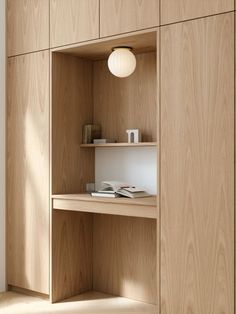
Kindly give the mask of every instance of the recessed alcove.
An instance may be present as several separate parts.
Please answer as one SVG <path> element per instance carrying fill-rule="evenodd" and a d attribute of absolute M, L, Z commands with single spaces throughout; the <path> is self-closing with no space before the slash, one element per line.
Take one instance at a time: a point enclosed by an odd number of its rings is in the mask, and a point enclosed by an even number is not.
<path fill-rule="evenodd" d="M 130 146 L 127 142 L 126 129 L 139 128 L 142 134 L 142 142 L 132 147 L 138 156 L 141 148 L 148 156 L 150 149 L 155 151 L 156 156 L 151 183 L 157 190 L 158 114 L 158 101 L 157 92 L 158 88 L 156 47 L 158 42 L 156 31 L 149 32 L 145 31 L 131 36 L 122 36 L 107 40 L 103 40 L 61 48 L 51 52 L 51 84 L 52 88 L 51 111 L 52 128 L 51 137 L 52 157 L 51 161 L 52 171 L 52 252 L 52 280 L 51 293 L 53 301 L 58 301 L 92 290 L 140 301 L 152 305 L 157 303 L 157 267 L 158 263 L 157 240 L 157 200 L 156 195 L 148 201 L 124 199 L 112 201 L 106 200 L 96 200 L 85 194 L 87 183 L 95 182 L 95 150 L 104 147 L 116 153 L 117 149 L 126 149 L 128 155 Z M 107 65 L 107 58 L 112 47 L 124 45 L 133 47 L 137 61 L 136 71 L 128 78 L 120 79 L 113 76 L 109 71 Z M 116 144 L 105 144 L 96 149 L 96 145 L 82 145 L 82 126 L 89 123 L 101 124 L 103 137 L 117 140 Z"/>

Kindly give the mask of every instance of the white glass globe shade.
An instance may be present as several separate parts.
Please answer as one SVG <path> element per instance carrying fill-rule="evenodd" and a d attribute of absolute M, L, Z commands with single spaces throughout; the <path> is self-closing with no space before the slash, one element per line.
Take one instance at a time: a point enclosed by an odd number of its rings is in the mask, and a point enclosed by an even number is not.
<path fill-rule="evenodd" d="M 136 60 L 135 55 L 131 52 L 129 48 L 114 48 L 114 50 L 110 55 L 108 59 L 108 67 L 111 73 L 116 76 L 119 77 L 126 77 L 132 74 L 134 71 L 136 67 Z"/>

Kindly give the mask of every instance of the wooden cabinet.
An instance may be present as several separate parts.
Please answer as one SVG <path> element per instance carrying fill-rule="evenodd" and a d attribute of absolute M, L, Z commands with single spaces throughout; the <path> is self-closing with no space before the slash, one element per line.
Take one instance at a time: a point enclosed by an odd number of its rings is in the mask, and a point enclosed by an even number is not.
<path fill-rule="evenodd" d="M 122 33 L 134 31 L 147 28 L 154 27 L 159 25 L 159 0 L 100 0 L 100 36 L 102 37 L 109 36 Z"/>
<path fill-rule="evenodd" d="M 161 187 L 161 299 L 162 314 L 207 313 L 234 313 L 234 19 L 233 12 L 213 17 L 186 22 L 164 27 L 161 31 Z"/>
<path fill-rule="evenodd" d="M 234 0 L 161 0 L 161 25 L 165 24 L 201 17 L 229 11 L 234 10 Z"/>
<path fill-rule="evenodd" d="M 7 50 L 8 56 L 16 55 L 50 48 L 49 47 L 49 0 L 7 0 Z"/>
<path fill-rule="evenodd" d="M 51 47 L 55 47 L 79 42 L 94 39 L 99 37 L 99 0 L 50 0 L 50 43 Z"/>
<path fill-rule="evenodd" d="M 214 14 L 234 10 L 233 0 L 134 0 L 7 0 L 8 45 L 7 138 L 7 256 L 9 285 L 47 294 L 51 283 L 50 297 L 53 302 L 93 289 L 108 293 L 114 307 L 119 307 L 121 299 L 109 295 L 113 294 L 141 301 L 154 313 L 161 309 L 161 314 L 233 314 L 234 308 L 234 129 L 234 80 L 234 13 Z M 151 204 L 133 204 L 134 200 L 120 199 L 95 201 L 85 193 L 87 183 L 95 182 L 97 168 L 94 146 L 81 145 L 83 124 L 101 124 L 103 137 L 117 140 L 109 149 L 125 148 L 128 152 L 126 129 L 139 127 L 146 145 L 157 147 L 158 189 L 158 202 L 150 198 Z M 137 67 L 133 75 L 125 79 L 116 78 L 108 71 L 107 58 L 113 46 L 133 46 L 136 55 Z M 50 218 L 50 189 L 53 194 L 67 194 L 54 196 Z M 93 312 L 97 301 L 96 294 L 90 302 Z M 128 305 L 126 312 L 134 312 L 134 305 Z M 50 55 L 49 47 L 60 47 Z M 162 27 L 153 29 L 162 22 Z"/>
<path fill-rule="evenodd" d="M 7 231 L 7 250 L 8 284 L 46 294 L 49 294 L 49 51 L 44 51 L 11 58 L 8 61 L 8 84 L 7 107 Z"/>

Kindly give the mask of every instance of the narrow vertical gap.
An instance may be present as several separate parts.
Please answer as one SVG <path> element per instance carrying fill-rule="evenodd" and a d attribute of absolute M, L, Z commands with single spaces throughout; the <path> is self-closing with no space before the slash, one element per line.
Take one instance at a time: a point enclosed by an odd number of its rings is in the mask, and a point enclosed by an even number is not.
<path fill-rule="evenodd" d="M 7 202 L 8 196 L 7 192 L 8 193 L 7 189 L 8 181 L 7 159 L 8 143 L 7 139 L 8 135 L 7 127 L 8 125 L 7 115 L 8 101 L 7 103 L 8 95 L 8 42 L 7 37 L 8 31 L 8 3 L 9 2 L 5 1 L 5 22 L 4 20 L 5 28 L 5 36 L 4 40 L 5 44 L 5 86 L 4 90 L 5 94 L 4 105 L 4 120 L 5 118 L 4 131 L 5 133 L 3 139 L 4 137 L 4 162 L 5 166 L 4 177 L 4 183 L 5 185 L 4 190 L 4 194 L 3 194 L 5 199 L 4 206 L 4 214 L 5 214 L 4 218 L 5 230 L 4 229 L 5 237 L 5 249 L 4 247 L 5 257 L 4 259 L 5 263 L 4 267 L 5 275 L 5 289 L 8 290 L 8 249 L 7 251 L 8 245 L 8 223 L 7 219 L 8 209 L 8 200 Z"/>
<path fill-rule="evenodd" d="M 157 314 L 161 314 L 161 27 L 159 27 L 158 32 L 158 37 L 159 45 L 158 49 L 159 65 L 159 74 L 158 72 L 159 78 L 159 106 L 159 143 L 158 147 L 159 151 L 158 157 L 159 161 L 159 170 L 158 168 L 159 174 L 159 178 L 158 187 L 159 191 L 158 195 L 159 203 L 159 233 L 158 231 L 159 237 L 159 289 L 158 293 L 159 293 L 158 301 L 159 309 L 159 313 Z M 161 25 L 161 1 L 163 0 L 159 0 L 159 25 Z"/>
<path fill-rule="evenodd" d="M 51 84 L 52 76 L 51 70 L 52 58 L 52 53 L 50 49 L 51 47 L 51 24 L 50 26 L 51 20 L 51 11 L 50 0 L 48 2 L 49 17 L 48 20 L 48 27 L 49 35 L 48 33 L 49 61 L 49 69 L 48 67 L 49 75 L 49 136 L 49 169 L 49 227 L 48 225 L 49 231 L 49 275 L 48 273 L 49 279 L 49 298 L 51 302 L 53 301 L 52 290 L 52 273 L 53 275 L 52 266 L 52 206 L 51 194 L 52 192 L 52 82 Z"/>
<path fill-rule="evenodd" d="M 236 157 L 235 159 L 236 150 L 235 146 L 236 140 L 236 136 L 235 119 L 236 115 L 235 108 L 236 94 L 235 96 L 236 88 L 236 63 L 236 43 L 235 39 L 236 33 L 236 23 L 235 18 L 236 14 L 234 11 L 234 313 L 236 313 L 236 308 L 235 304 L 236 300 L 235 301 L 236 286 L 235 288 L 236 282 L 236 275 L 235 270 L 236 264 L 235 257 L 235 253 L 236 245 L 235 247 L 236 239 L 236 235 L 235 228 L 236 224 L 235 213 L 235 204 L 236 206 L 235 199 L 235 188 L 236 180 L 235 175 L 236 177 L 236 171 L 235 167 L 236 163 Z M 234 2 L 234 9 L 235 11 L 235 6 L 236 0 Z"/>
<path fill-rule="evenodd" d="M 49 19 L 48 24 L 49 34 L 48 38 L 49 42 L 49 50 L 51 47 L 51 29 L 50 25 L 51 21 L 51 9 L 50 2 L 52 1 L 49 0 L 48 6 L 49 12 L 49 17 L 48 21 Z"/>
<path fill-rule="evenodd" d="M 92 281 L 92 291 L 94 291 L 94 224 L 95 214 L 92 213 L 91 216 L 92 214 L 92 244 L 91 251 L 92 249 L 91 256 L 92 259 L 91 264 L 91 273 L 92 279 L 91 277 Z"/>
<path fill-rule="evenodd" d="M 100 0 L 98 0 L 99 2 L 99 38 L 101 38 L 100 25 L 101 18 L 100 17 L 100 11 L 101 13 L 100 4 Z"/>
<path fill-rule="evenodd" d="M 161 29 L 160 27 L 159 34 L 159 191 L 158 195 L 159 199 L 159 314 L 161 314 L 161 230 L 161 221 L 162 223 L 161 216 L 161 210 L 162 212 L 161 203 L 161 156 L 161 151 L 162 147 L 161 138 L 161 126 L 162 128 L 161 121 L 161 104 L 162 106 L 161 99 Z"/>

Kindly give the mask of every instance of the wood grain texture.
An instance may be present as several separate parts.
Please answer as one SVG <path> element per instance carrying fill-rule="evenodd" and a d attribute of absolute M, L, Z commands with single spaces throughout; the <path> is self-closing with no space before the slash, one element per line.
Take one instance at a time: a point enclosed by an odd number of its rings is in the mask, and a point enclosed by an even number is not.
<path fill-rule="evenodd" d="M 49 293 L 49 52 L 45 51 L 12 58 L 8 59 L 7 124 L 7 252 L 8 274 L 8 284 L 19 287 L 47 294 Z"/>
<path fill-rule="evenodd" d="M 80 147 L 87 148 L 104 147 L 123 147 L 142 147 L 157 146 L 157 143 L 155 142 L 148 142 L 130 143 L 123 143 L 119 142 L 121 143 L 113 143 L 95 144 L 81 144 Z"/>
<path fill-rule="evenodd" d="M 234 0 L 176 0 L 161 0 L 161 25 L 171 23 L 202 17 L 234 10 Z"/>
<path fill-rule="evenodd" d="M 156 239 L 156 221 L 151 219 L 126 217 L 109 215 L 99 215 L 94 215 L 93 253 L 93 289 L 99 291 L 105 292 L 155 304 L 157 295 L 157 289 L 156 274 L 157 270 Z"/>
<path fill-rule="evenodd" d="M 97 202 L 113 204 L 126 204 L 142 206 L 144 205 L 147 206 L 151 206 L 151 207 L 156 205 L 156 196 L 137 198 L 127 198 L 123 197 L 119 198 L 93 197 L 89 194 L 62 194 L 60 195 L 52 195 L 52 199 L 71 200 L 73 200 L 93 202 L 97 203 Z"/>
<path fill-rule="evenodd" d="M 78 42 L 83 41 L 99 38 L 99 0 L 50 0 L 50 47 L 55 47 Z"/>
<path fill-rule="evenodd" d="M 94 123 L 102 124 L 102 137 L 114 139 L 120 142 L 127 141 L 127 136 L 126 129 L 138 128 L 141 132 L 143 141 L 156 141 L 157 125 L 156 115 L 157 111 L 157 103 L 156 88 L 157 84 L 156 73 L 156 52 L 151 52 L 142 54 L 136 55 L 137 61 L 137 67 L 134 73 L 129 77 L 122 79 L 116 77 L 111 74 L 108 69 L 106 60 L 94 62 L 94 83 L 93 87 L 94 97 Z"/>
<path fill-rule="evenodd" d="M 24 295 L 35 297 L 38 297 L 42 299 L 49 300 L 49 296 L 48 294 L 44 294 L 30 290 L 22 288 L 9 285 L 8 286 L 8 291 L 19 293 L 19 294 Z M 0 294 L 0 299 L 1 297 L 1 292 Z M 1 309 L 1 306 L 0 308 Z M 0 312 L 1 314 L 1 311 Z"/>
<path fill-rule="evenodd" d="M 51 298 L 52 302 L 60 301 L 66 298 L 74 296 L 80 293 L 92 290 L 92 234 L 93 223 L 92 214 L 84 213 L 72 212 L 54 211 L 53 209 L 52 216 L 52 285 Z"/>
<path fill-rule="evenodd" d="M 120 46 L 127 46 L 132 47 L 136 54 L 153 51 L 156 51 L 156 32 L 158 31 L 157 27 L 152 29 L 138 31 L 127 34 L 120 34 L 116 36 L 112 36 L 108 38 L 104 38 L 92 40 L 91 41 L 73 44 L 65 47 L 54 48 L 53 51 L 55 52 L 59 52 L 93 60 L 102 60 L 107 59 L 111 52 L 113 47 Z"/>
<path fill-rule="evenodd" d="M 156 306 L 151 304 L 144 303 L 129 299 L 93 291 L 81 294 L 62 302 L 56 304 L 52 304 L 38 297 L 29 296 L 12 292 L 0 293 L 0 313 L 3 314 L 9 313 L 9 307 L 12 314 L 19 314 L 19 307 L 22 313 L 39 314 L 39 308 L 42 313 L 59 314 L 102 314 L 106 313 L 113 314 L 156 314 Z"/>
<path fill-rule="evenodd" d="M 217 16 L 165 27 L 161 31 L 161 87 L 161 245 L 161 314 L 234 314 L 234 308 L 234 20 L 233 13 Z"/>
<path fill-rule="evenodd" d="M 161 190 L 161 157 L 160 159 L 161 151 L 161 97 L 160 92 L 161 94 L 161 84 L 160 79 L 161 75 L 160 71 L 161 69 L 160 58 L 161 54 L 160 35 L 160 29 L 157 30 L 156 37 L 157 46 L 156 53 L 156 69 L 157 73 L 156 77 L 157 81 L 156 93 L 157 97 L 157 110 L 156 114 L 157 122 L 157 140 L 158 144 L 157 153 L 157 167 L 156 171 L 157 171 L 156 175 L 157 181 L 157 199 L 156 205 L 158 210 L 157 214 L 156 235 L 157 239 L 156 243 L 157 257 L 157 271 L 156 275 L 157 283 L 157 296 L 156 300 L 157 308 L 156 314 L 161 314 L 161 279 L 161 265 L 160 261 L 161 255 L 161 238 L 160 233 L 161 227 L 160 229 L 161 223 L 161 204 L 160 200 Z"/>
<path fill-rule="evenodd" d="M 108 214 L 128 216 L 135 217 L 157 218 L 158 210 L 156 204 L 156 197 L 151 197 L 134 199 L 120 198 L 115 198 L 113 199 L 101 197 L 92 197 L 91 195 L 82 194 L 78 195 L 53 195 L 53 208 L 61 210 L 76 211 Z"/>
<path fill-rule="evenodd" d="M 78 58 L 57 53 L 53 53 L 52 64 L 52 194 L 63 193 L 78 193 L 85 192 L 87 182 L 94 182 L 94 151 L 90 150 L 83 150 L 79 148 L 82 141 L 82 129 L 84 124 L 89 124 L 93 121 L 92 80 L 92 62 L 78 59 Z"/>
<path fill-rule="evenodd" d="M 138 30 L 158 26 L 159 24 L 159 0 L 100 0 L 100 36 L 102 37 L 114 35 Z"/>
<path fill-rule="evenodd" d="M 8 56 L 16 55 L 50 48 L 49 47 L 49 0 L 7 0 L 7 50 Z"/>

